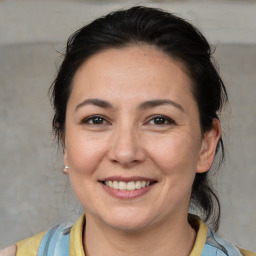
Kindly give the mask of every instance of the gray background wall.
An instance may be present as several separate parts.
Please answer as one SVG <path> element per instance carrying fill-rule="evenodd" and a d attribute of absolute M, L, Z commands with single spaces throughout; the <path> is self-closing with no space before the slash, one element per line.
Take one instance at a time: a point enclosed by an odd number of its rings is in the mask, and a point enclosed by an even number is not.
<path fill-rule="evenodd" d="M 5 0 L 0 0 L 0 164 L 0 248 L 46 229 L 57 222 L 68 219 L 73 220 L 81 213 L 81 207 L 76 203 L 67 179 L 62 174 L 61 149 L 58 154 L 50 128 L 52 113 L 47 96 L 47 91 L 56 73 L 56 65 L 60 60 L 56 51 L 62 51 L 68 36 L 78 28 L 94 18 L 113 10 L 139 3 L 162 8 L 179 14 L 201 28 L 211 43 L 217 46 L 215 55 L 230 96 L 230 104 L 222 118 L 226 145 L 228 153 L 226 164 L 215 179 L 221 200 L 223 210 L 220 234 L 238 245 L 255 250 L 256 228 L 256 176 L 255 171 L 256 145 L 256 1 L 159 1 L 90 1 L 81 1 Z"/>

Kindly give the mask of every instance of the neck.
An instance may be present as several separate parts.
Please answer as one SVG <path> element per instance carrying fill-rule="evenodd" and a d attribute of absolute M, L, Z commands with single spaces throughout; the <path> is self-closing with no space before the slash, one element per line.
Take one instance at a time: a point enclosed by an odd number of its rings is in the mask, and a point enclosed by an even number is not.
<path fill-rule="evenodd" d="M 139 255 L 156 256 L 188 256 L 193 248 L 196 236 L 196 232 L 189 224 L 186 216 L 177 218 L 173 221 L 168 221 L 168 223 L 160 223 L 156 226 L 137 231 L 122 231 L 114 229 L 105 225 L 101 225 L 98 221 L 88 216 L 86 219 L 86 228 L 84 234 L 84 244 L 86 256 L 99 256 L 103 255 L 110 256 L 116 256 L 120 255 L 125 256 L 135 256 Z"/>

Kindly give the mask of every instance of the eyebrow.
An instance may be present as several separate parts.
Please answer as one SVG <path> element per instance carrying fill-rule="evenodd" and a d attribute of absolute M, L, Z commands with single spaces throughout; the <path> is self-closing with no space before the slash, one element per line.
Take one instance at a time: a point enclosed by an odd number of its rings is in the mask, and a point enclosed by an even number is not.
<path fill-rule="evenodd" d="M 179 104 L 171 100 L 167 99 L 158 99 L 156 100 L 152 100 L 144 102 L 139 105 L 139 109 L 143 109 L 144 110 L 150 108 L 152 108 L 163 105 L 171 105 L 177 108 L 183 112 L 184 112 L 184 111 L 183 107 Z"/>
<path fill-rule="evenodd" d="M 163 105 L 171 105 L 175 107 L 184 112 L 184 111 L 183 107 L 179 104 L 171 100 L 167 99 L 156 99 L 158 100 L 154 100 L 146 101 L 140 104 L 138 108 L 140 110 L 145 110 L 151 108 L 152 108 Z M 75 109 L 76 112 L 79 108 L 80 108 L 87 105 L 94 105 L 102 108 L 113 109 L 113 106 L 107 101 L 99 99 L 87 99 L 77 105 Z"/>
<path fill-rule="evenodd" d="M 75 111 L 76 111 L 80 108 L 87 105 L 94 105 L 102 108 L 106 108 L 110 109 L 114 107 L 108 102 L 103 100 L 97 99 L 87 99 L 77 105 L 75 109 Z"/>

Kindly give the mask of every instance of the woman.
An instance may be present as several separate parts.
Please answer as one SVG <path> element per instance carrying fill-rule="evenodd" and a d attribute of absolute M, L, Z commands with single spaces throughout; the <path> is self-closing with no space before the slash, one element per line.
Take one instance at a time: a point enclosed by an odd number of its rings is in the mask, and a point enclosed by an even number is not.
<path fill-rule="evenodd" d="M 118 11 L 98 19 L 77 31 L 68 41 L 66 55 L 51 89 L 54 112 L 53 127 L 63 148 L 64 173 L 69 175 L 74 192 L 84 208 L 85 214 L 71 227 L 64 224 L 56 226 L 48 231 L 22 241 L 4 253 L 21 256 L 38 255 L 95 255 L 163 255 L 256 255 L 251 252 L 241 249 L 215 235 L 219 225 L 220 211 L 219 202 L 210 185 L 208 174 L 214 162 L 220 163 L 224 156 L 224 151 L 218 114 L 227 100 L 226 90 L 212 62 L 211 51 L 208 43 L 201 33 L 189 23 L 173 15 L 160 10 L 143 7 L 134 7 L 127 10 Z M 188 214 L 189 206 L 199 212 L 200 218 L 194 215 Z M 209 229 L 204 222 L 208 223 Z"/>

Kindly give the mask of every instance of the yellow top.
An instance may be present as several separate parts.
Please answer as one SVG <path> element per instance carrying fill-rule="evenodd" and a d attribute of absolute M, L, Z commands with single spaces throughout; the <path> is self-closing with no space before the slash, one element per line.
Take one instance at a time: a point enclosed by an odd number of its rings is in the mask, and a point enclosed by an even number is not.
<path fill-rule="evenodd" d="M 84 226 L 85 218 L 84 216 L 81 216 L 72 228 L 70 234 L 70 256 L 85 256 L 83 246 L 82 238 L 83 230 Z"/>
<path fill-rule="evenodd" d="M 197 256 L 201 255 L 201 254 L 203 250 L 204 245 L 206 241 L 207 234 L 208 228 L 205 224 L 200 218 L 196 217 L 193 219 L 198 222 L 197 223 L 198 227 L 196 240 L 193 248 L 190 254 L 190 256 Z"/>
<path fill-rule="evenodd" d="M 81 216 L 74 225 L 71 230 L 70 235 L 70 256 L 85 256 L 83 246 L 82 239 L 85 217 Z M 21 241 L 17 243 L 17 252 L 16 256 L 33 256 L 37 255 L 37 253 L 41 240 L 46 232 L 43 232 L 32 237 Z M 196 217 L 195 221 L 197 222 L 198 228 L 196 240 L 193 248 L 191 252 L 190 256 L 197 256 L 201 255 L 204 246 L 206 241 L 207 234 L 208 228 L 203 221 Z M 256 253 L 251 252 L 247 250 L 239 248 L 240 251 L 243 256 L 256 256 Z"/>
<path fill-rule="evenodd" d="M 30 238 L 28 238 L 19 242 L 16 244 L 17 248 L 17 251 L 16 256 L 33 256 L 37 255 L 37 253 L 41 240 L 43 237 L 45 233 L 46 232 L 42 232 Z"/>

